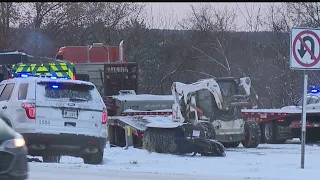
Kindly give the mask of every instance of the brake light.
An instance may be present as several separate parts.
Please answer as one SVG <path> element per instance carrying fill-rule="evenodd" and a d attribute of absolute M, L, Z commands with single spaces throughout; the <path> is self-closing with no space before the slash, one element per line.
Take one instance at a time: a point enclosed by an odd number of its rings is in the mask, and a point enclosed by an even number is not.
<path fill-rule="evenodd" d="M 25 109 L 27 117 L 30 119 L 35 119 L 35 104 L 33 103 L 22 103 L 22 107 Z"/>
<path fill-rule="evenodd" d="M 107 111 L 104 107 L 102 114 L 102 121 L 101 122 L 102 124 L 106 124 L 108 117 Z"/>

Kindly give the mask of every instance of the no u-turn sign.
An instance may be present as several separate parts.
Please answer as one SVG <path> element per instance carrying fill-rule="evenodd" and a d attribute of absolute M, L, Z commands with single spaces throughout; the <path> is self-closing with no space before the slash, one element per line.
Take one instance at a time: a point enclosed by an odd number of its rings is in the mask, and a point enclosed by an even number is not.
<path fill-rule="evenodd" d="M 303 70 L 308 69 L 320 69 L 320 35 L 320 29 L 302 28 L 292 28 L 291 32 L 290 47 L 290 68 L 295 69 L 299 69 Z"/>

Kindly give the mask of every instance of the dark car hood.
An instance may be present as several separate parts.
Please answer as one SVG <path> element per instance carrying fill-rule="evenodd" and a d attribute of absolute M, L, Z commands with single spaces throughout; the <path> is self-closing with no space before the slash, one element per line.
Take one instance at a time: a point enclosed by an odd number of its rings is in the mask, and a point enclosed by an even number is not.
<path fill-rule="evenodd" d="M 16 132 L 7 125 L 4 121 L 0 119 L 0 145 L 5 141 L 10 139 L 14 139 L 16 136 Z"/>

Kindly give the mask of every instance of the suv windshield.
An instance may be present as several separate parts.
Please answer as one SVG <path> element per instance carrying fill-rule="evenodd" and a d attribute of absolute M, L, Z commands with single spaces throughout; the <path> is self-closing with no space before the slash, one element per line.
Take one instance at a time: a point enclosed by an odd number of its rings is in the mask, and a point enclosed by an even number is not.
<path fill-rule="evenodd" d="M 318 96 L 312 95 L 308 95 L 307 98 L 307 104 L 315 104 L 320 102 L 320 98 Z M 303 102 L 303 98 L 301 98 L 298 102 L 297 106 L 298 104 L 298 106 L 302 106 Z"/>
<path fill-rule="evenodd" d="M 92 96 L 90 90 L 94 89 L 94 86 L 85 84 L 65 83 L 58 82 L 60 83 L 53 82 L 50 82 L 48 83 L 39 83 L 45 85 L 45 92 L 44 96 L 47 98 L 56 99 L 67 99 L 65 98 L 72 100 L 83 100 L 85 101 L 92 100 Z"/>

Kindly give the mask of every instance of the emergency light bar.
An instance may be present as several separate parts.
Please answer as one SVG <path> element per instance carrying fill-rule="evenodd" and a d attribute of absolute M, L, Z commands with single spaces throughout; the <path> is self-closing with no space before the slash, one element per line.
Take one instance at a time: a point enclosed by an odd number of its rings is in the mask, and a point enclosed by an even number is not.
<path fill-rule="evenodd" d="M 52 76 L 40 75 L 36 75 L 29 73 L 13 73 L 12 76 L 12 78 L 20 78 L 35 77 L 47 78 L 56 79 L 70 79 L 72 78 L 66 77 L 60 77 Z"/>
<path fill-rule="evenodd" d="M 310 87 L 308 92 L 311 93 L 315 94 L 320 93 L 320 88 L 319 88 L 315 86 L 311 86 L 311 89 Z"/>

